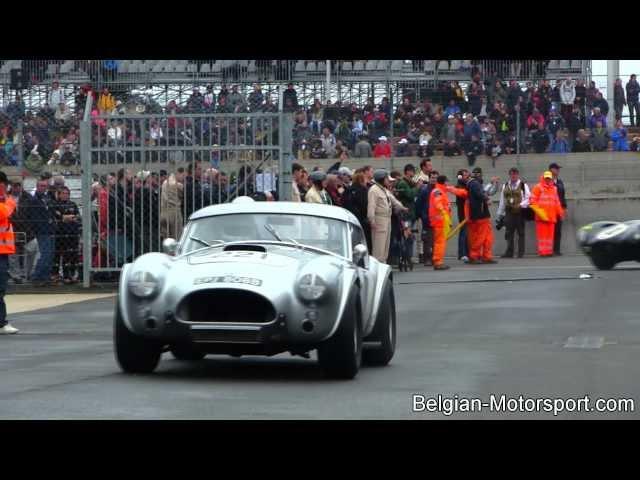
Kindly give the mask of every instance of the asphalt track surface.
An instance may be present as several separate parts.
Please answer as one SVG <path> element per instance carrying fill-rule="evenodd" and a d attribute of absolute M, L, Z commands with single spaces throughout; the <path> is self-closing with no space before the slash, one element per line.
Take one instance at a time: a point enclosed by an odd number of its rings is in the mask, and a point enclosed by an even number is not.
<path fill-rule="evenodd" d="M 600 419 L 639 418 L 640 403 L 640 317 L 637 309 L 640 292 L 640 264 L 624 264 L 609 272 L 595 271 L 583 256 L 542 259 L 505 260 L 496 265 L 463 265 L 452 259 L 452 270 L 440 272 L 422 268 L 395 276 L 398 319 L 398 350 L 389 367 L 362 369 L 354 381 L 324 380 L 313 355 L 310 360 L 285 354 L 270 358 L 210 356 L 196 363 L 176 361 L 166 352 L 155 374 L 145 376 L 121 374 L 112 351 L 112 321 L 113 299 L 109 298 L 14 314 L 10 321 L 21 330 L 19 335 L 0 337 L 0 419 L 470 419 Z M 513 407 L 518 397 L 557 400 L 588 398 L 592 408 L 597 398 L 626 398 L 634 400 L 634 412 L 539 412 L 531 411 L 493 412 L 484 407 L 478 412 L 413 412 L 414 393 L 429 398 L 472 399 L 488 404 L 493 393 L 497 404 L 503 394 Z M 593 279 L 578 279 L 581 273 L 593 273 Z"/>

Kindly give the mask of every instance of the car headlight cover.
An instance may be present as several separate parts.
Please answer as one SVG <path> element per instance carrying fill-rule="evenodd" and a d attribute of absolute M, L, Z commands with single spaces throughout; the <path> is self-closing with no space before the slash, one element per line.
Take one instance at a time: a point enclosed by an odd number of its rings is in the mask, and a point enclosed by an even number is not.
<path fill-rule="evenodd" d="M 152 296 L 157 291 L 159 283 L 158 281 L 151 273 L 143 271 L 139 271 L 134 273 L 129 281 L 129 289 L 135 296 L 143 298 Z"/>
<path fill-rule="evenodd" d="M 322 298 L 327 293 L 327 286 L 325 281 L 318 275 L 309 273 L 302 276 L 299 281 L 298 286 L 298 293 L 301 298 L 306 301 L 316 301 Z"/>
<path fill-rule="evenodd" d="M 628 225 L 624 224 L 618 224 L 613 226 L 606 228 L 600 232 L 596 235 L 597 240 L 606 240 L 618 235 L 622 233 L 628 229 Z"/>

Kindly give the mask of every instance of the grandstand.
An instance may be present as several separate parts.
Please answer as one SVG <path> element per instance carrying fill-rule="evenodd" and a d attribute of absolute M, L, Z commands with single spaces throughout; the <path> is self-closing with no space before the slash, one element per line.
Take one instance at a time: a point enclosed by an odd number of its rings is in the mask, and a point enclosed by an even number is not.
<path fill-rule="evenodd" d="M 569 76 L 589 81 L 592 62 L 585 60 L 350 60 L 330 61 L 330 82 L 327 96 L 327 62 L 323 60 L 74 60 L 1 60 L 0 64 L 1 106 L 6 106 L 13 98 L 16 92 L 11 86 L 11 70 L 21 69 L 29 84 L 21 92 L 27 108 L 36 108 L 44 103 L 48 89 L 55 80 L 59 83 L 71 106 L 74 100 L 74 93 L 80 86 L 88 83 L 98 89 L 106 86 L 123 98 L 133 94 L 145 93 L 164 105 L 173 99 L 182 104 L 195 87 L 210 85 L 217 91 L 224 84 L 238 84 L 241 92 L 247 94 L 253 83 L 262 82 L 264 93 L 275 97 L 279 87 L 292 81 L 297 91 L 300 105 L 311 105 L 316 98 L 347 101 L 362 104 L 371 96 L 377 103 L 385 95 L 397 104 L 403 95 L 411 95 L 418 101 L 432 93 L 444 81 L 459 81 L 463 86 L 477 73 L 484 82 L 495 73 L 504 80 L 533 81 L 545 78 L 552 80 Z"/>

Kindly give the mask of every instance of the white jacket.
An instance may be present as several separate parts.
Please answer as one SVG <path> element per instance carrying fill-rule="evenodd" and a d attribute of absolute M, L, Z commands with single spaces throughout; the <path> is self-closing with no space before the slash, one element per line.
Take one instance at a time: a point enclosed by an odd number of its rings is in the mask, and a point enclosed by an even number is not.
<path fill-rule="evenodd" d="M 573 105 L 576 96 L 575 87 L 576 83 L 573 81 L 570 82 L 566 81 L 561 84 L 560 91 L 560 95 L 562 103 L 566 105 Z"/>

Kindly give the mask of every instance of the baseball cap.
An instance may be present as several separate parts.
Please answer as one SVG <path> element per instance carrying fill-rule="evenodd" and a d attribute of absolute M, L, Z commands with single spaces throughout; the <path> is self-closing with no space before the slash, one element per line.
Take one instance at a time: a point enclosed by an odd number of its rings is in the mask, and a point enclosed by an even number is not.
<path fill-rule="evenodd" d="M 326 179 L 326 174 L 323 172 L 319 170 L 315 171 L 310 174 L 310 179 L 313 181 L 322 181 Z"/>
<path fill-rule="evenodd" d="M 558 165 L 558 164 L 554 162 L 555 163 L 551 163 L 548 168 L 550 171 L 553 168 L 559 169 L 562 168 L 562 167 Z"/>
<path fill-rule="evenodd" d="M 385 136 L 380 136 L 379 139 L 379 141 L 387 141 L 387 137 Z"/>
<path fill-rule="evenodd" d="M 409 141 L 405 138 L 403 138 L 398 142 L 401 144 L 407 144 L 408 142 Z"/>
<path fill-rule="evenodd" d="M 386 178 L 392 181 L 396 180 L 392 178 L 385 169 L 379 169 L 375 171 L 373 176 L 375 181 L 377 182 L 381 182 Z"/>
<path fill-rule="evenodd" d="M 553 177 L 553 175 L 551 171 L 545 171 L 543 174 L 543 178 L 548 178 L 552 179 Z"/>
<path fill-rule="evenodd" d="M 477 167 L 472 170 L 473 175 L 478 173 L 482 174 L 482 169 L 479 167 Z"/>
<path fill-rule="evenodd" d="M 449 114 L 448 119 L 453 119 L 456 117 L 454 115 L 450 115 Z"/>

